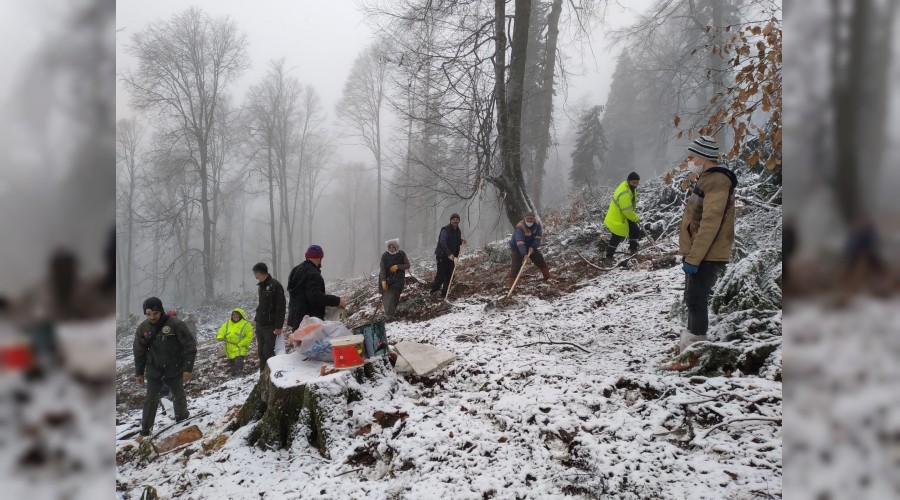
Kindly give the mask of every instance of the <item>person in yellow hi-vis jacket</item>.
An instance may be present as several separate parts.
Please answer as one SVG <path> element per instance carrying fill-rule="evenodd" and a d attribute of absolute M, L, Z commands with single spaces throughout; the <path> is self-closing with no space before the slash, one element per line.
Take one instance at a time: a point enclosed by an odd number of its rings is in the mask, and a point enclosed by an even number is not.
<path fill-rule="evenodd" d="M 639 225 L 639 218 L 636 212 L 636 207 L 638 199 L 637 190 L 640 178 L 637 173 L 631 172 L 626 179 L 617 188 L 614 193 L 604 220 L 604 224 L 612 232 L 605 249 L 605 257 L 607 262 L 612 262 L 614 255 L 619 244 L 627 238 L 629 242 L 629 252 L 633 254 L 638 250 L 638 241 L 643 235 Z"/>
<path fill-rule="evenodd" d="M 245 312 L 240 308 L 235 308 L 232 312 L 230 320 L 226 321 L 220 328 L 216 339 L 225 342 L 225 351 L 232 375 L 239 375 L 243 369 L 244 360 L 254 337 L 254 333 L 253 326 L 247 321 Z"/>

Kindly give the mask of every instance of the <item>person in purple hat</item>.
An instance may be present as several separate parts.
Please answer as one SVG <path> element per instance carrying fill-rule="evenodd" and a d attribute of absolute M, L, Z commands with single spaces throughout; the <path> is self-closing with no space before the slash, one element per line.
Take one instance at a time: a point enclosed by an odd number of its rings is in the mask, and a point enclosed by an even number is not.
<path fill-rule="evenodd" d="M 304 316 L 311 316 L 324 319 L 326 306 L 343 308 L 347 306 L 346 300 L 340 297 L 326 294 L 324 280 L 321 274 L 321 263 L 325 253 L 320 245 L 310 245 L 305 254 L 306 260 L 292 269 L 289 275 L 287 289 L 289 296 L 287 324 L 293 329 L 297 329 Z"/>

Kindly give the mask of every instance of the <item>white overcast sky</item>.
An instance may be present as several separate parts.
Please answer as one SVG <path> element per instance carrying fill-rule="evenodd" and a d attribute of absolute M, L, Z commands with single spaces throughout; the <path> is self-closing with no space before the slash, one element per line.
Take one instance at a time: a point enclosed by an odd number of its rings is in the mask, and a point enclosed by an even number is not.
<path fill-rule="evenodd" d="M 243 0 L 212 0 L 189 3 L 179 0 L 120 0 L 117 4 L 117 29 L 122 30 L 117 36 L 117 72 L 134 64 L 134 60 L 124 50 L 132 34 L 145 28 L 150 21 L 168 18 L 194 4 L 215 16 L 227 14 L 236 20 L 240 29 L 247 35 L 252 66 L 242 77 L 232 91 L 238 102 L 242 101 L 248 87 L 259 81 L 265 73 L 268 61 L 283 56 L 301 82 L 312 85 L 322 97 L 324 107 L 331 117 L 355 57 L 372 38 L 372 32 L 352 0 L 259 0 L 251 2 Z M 573 78 L 569 102 L 589 93 L 593 105 L 605 102 L 618 49 L 610 52 L 600 27 L 595 33 L 593 46 L 596 64 L 589 59 L 584 64 L 585 75 Z M 646 8 L 651 0 L 636 0 L 628 2 L 628 9 L 612 1 L 607 14 L 616 26 L 634 18 L 633 10 Z M 117 93 L 117 118 L 133 116 L 128 107 L 128 97 L 120 83 Z M 586 57 L 591 58 L 591 52 L 585 49 Z"/>

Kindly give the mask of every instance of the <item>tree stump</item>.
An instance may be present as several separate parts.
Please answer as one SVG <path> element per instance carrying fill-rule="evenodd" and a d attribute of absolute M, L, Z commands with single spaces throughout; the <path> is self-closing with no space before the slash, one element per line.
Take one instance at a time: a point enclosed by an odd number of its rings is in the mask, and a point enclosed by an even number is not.
<path fill-rule="evenodd" d="M 318 373 L 324 362 L 300 361 L 298 355 L 294 353 L 271 358 L 253 389 L 238 413 L 235 428 L 239 428 L 256 421 L 255 426 L 247 437 L 248 444 L 264 449 L 289 448 L 297 436 L 302 437 L 305 431 L 307 441 L 324 457 L 329 458 L 330 431 L 346 418 L 346 405 L 363 399 L 360 385 L 393 371 L 386 358 L 371 360 L 359 367 L 323 376 Z"/>

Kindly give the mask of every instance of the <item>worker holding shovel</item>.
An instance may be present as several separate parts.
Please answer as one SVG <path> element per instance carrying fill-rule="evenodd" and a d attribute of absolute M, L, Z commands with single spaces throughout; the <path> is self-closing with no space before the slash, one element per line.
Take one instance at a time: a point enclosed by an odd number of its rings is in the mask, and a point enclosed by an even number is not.
<path fill-rule="evenodd" d="M 542 239 L 542 226 L 536 219 L 533 213 L 527 212 L 522 220 L 515 227 L 509 245 L 512 258 L 511 268 L 508 280 L 511 288 L 524 267 L 526 257 L 534 263 L 540 270 L 545 281 L 553 277 L 539 249 Z"/>
<path fill-rule="evenodd" d="M 457 213 L 453 213 L 450 218 L 450 223 L 442 228 L 440 232 L 435 252 L 437 264 L 437 269 L 433 283 L 431 287 L 431 294 L 437 298 L 446 298 L 451 276 L 454 270 L 461 246 L 465 244 L 466 240 L 462 237 L 461 230 L 459 229 L 460 217 Z"/>

